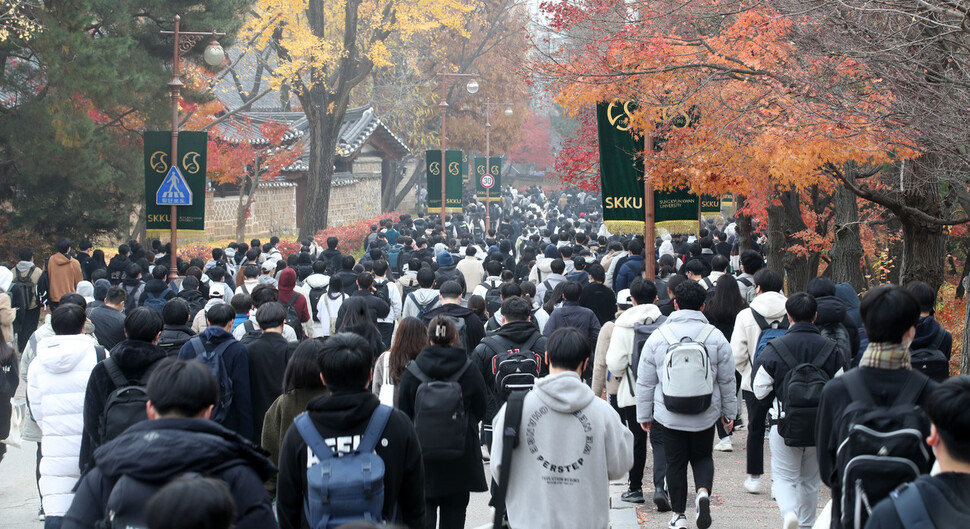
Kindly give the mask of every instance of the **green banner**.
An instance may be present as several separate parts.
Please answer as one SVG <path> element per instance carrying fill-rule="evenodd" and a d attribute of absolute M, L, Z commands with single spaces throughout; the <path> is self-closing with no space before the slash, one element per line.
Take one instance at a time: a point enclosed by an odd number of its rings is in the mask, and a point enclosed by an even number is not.
<path fill-rule="evenodd" d="M 180 131 L 178 141 L 178 167 L 192 191 L 192 206 L 180 206 L 177 210 L 177 226 L 180 231 L 203 233 L 205 228 L 205 208 L 207 133 L 203 131 Z M 171 131 L 144 131 L 145 204 L 146 228 L 149 237 L 159 237 L 170 233 L 170 206 L 160 206 L 156 204 L 156 194 L 171 166 Z"/>
<path fill-rule="evenodd" d="M 643 139 L 635 139 L 630 130 L 630 104 L 619 101 L 608 103 L 598 103 L 597 108 L 597 118 L 604 221 L 610 233 L 642 233 L 644 224 L 644 208 L 643 204 L 644 190 L 643 178 L 644 170 L 642 162 L 637 154 L 643 150 Z"/>
<path fill-rule="evenodd" d="M 501 187 L 501 179 L 502 157 L 490 157 L 489 162 L 488 173 L 493 183 L 488 194 L 491 202 L 499 201 L 501 196 L 500 185 Z M 482 178 L 486 173 L 486 157 L 476 157 L 474 160 L 474 173 L 476 180 L 476 196 L 479 201 L 485 201 L 486 197 L 486 190 L 482 183 Z"/>
<path fill-rule="evenodd" d="M 698 196 L 693 194 L 686 190 L 678 190 L 674 191 L 655 191 L 654 203 L 655 209 L 655 225 L 658 230 L 664 230 L 668 233 L 695 234 L 699 232 L 699 218 L 698 214 L 699 202 Z"/>
<path fill-rule="evenodd" d="M 447 150 L 445 164 L 447 168 L 446 175 L 446 206 L 449 211 L 461 211 L 462 205 L 462 169 L 463 161 L 462 150 Z M 428 200 L 428 208 L 433 211 L 441 208 L 441 150 L 427 150 L 426 155 L 426 165 Z"/>
<path fill-rule="evenodd" d="M 702 195 L 701 200 L 701 214 L 712 214 L 719 215 L 721 212 L 721 198 L 718 196 Z"/>

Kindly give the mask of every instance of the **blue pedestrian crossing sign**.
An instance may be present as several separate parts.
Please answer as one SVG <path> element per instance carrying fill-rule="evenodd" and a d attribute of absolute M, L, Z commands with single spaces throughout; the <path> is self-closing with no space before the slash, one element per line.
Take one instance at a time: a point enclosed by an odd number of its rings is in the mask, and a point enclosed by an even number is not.
<path fill-rule="evenodd" d="M 191 206 L 193 198 L 191 189 L 182 174 L 176 166 L 172 166 L 162 182 L 156 193 L 156 204 L 170 206 Z"/>

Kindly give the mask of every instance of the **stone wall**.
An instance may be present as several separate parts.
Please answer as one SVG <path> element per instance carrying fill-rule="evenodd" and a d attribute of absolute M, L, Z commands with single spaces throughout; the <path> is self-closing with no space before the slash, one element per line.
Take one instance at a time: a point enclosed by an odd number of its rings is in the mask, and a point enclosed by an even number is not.
<path fill-rule="evenodd" d="M 273 235 L 296 234 L 296 186 L 291 184 L 262 184 L 256 193 L 246 225 L 245 238 L 262 237 Z M 215 197 L 211 191 L 206 192 L 206 226 L 205 235 L 187 237 L 191 240 L 215 240 L 235 238 L 236 222 L 236 213 L 239 202 L 239 196 Z"/>
<path fill-rule="evenodd" d="M 378 171 L 376 174 L 362 174 L 354 173 L 351 178 L 335 181 L 331 190 L 330 203 L 328 214 L 328 226 L 339 226 L 356 222 L 360 220 L 373 217 L 381 213 L 381 176 Z"/>

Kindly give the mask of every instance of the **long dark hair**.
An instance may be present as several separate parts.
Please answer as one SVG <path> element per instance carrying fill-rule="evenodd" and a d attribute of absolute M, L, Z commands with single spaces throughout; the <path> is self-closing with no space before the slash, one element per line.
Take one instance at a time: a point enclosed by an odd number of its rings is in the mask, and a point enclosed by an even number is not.
<path fill-rule="evenodd" d="M 385 349 L 378 329 L 372 318 L 366 301 L 361 296 L 352 296 L 344 300 L 342 307 L 345 312 L 338 332 L 349 332 L 357 334 L 369 342 L 372 348 L 372 356 L 375 362 L 380 353 Z"/>
<path fill-rule="evenodd" d="M 322 353 L 324 341 L 316 339 L 302 341 L 294 352 L 286 367 L 283 378 L 282 393 L 284 394 L 297 389 L 309 389 L 324 388 L 318 365 L 318 357 Z"/>
<path fill-rule="evenodd" d="M 741 295 L 737 280 L 729 274 L 723 274 L 716 282 L 714 294 L 706 304 L 705 313 L 709 320 L 722 322 L 727 321 L 733 321 L 739 312 L 749 306 Z"/>
<path fill-rule="evenodd" d="M 91 259 L 96 263 L 96 267 L 91 270 L 101 268 L 107 268 L 107 264 L 105 258 L 103 250 L 97 249 L 92 252 Z"/>
<path fill-rule="evenodd" d="M 388 367 L 390 379 L 394 384 L 398 384 L 407 365 L 411 360 L 415 359 L 421 350 L 428 345 L 427 329 L 421 320 L 415 317 L 406 317 L 400 321 L 388 354 L 390 355 Z"/>
<path fill-rule="evenodd" d="M 16 352 L 14 348 L 10 346 L 4 341 L 0 339 L 0 366 L 9 363 L 11 359 L 16 357 Z"/>
<path fill-rule="evenodd" d="M 543 309 L 546 313 L 551 315 L 557 303 L 562 300 L 563 296 L 562 292 L 566 281 L 560 281 L 554 288 L 550 297 L 543 305 Z"/>
<path fill-rule="evenodd" d="M 333 300 L 335 300 L 343 295 L 343 282 L 341 278 L 335 274 L 330 277 L 328 290 L 327 291 L 327 295 Z M 339 294 L 335 297 L 334 294 Z"/>

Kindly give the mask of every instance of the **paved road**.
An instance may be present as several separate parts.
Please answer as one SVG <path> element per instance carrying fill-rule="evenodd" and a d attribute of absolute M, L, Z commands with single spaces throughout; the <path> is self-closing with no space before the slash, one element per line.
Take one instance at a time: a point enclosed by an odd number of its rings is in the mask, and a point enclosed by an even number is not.
<path fill-rule="evenodd" d="M 770 495 L 770 475 L 763 478 L 764 493 L 759 495 L 748 494 L 742 488 L 745 466 L 745 452 L 743 445 L 747 430 L 742 430 L 735 435 L 735 451 L 730 453 L 715 452 L 716 473 L 712 505 L 713 527 L 719 529 L 752 529 L 780 527 L 781 521 L 777 508 Z M 40 529 L 44 525 L 35 519 L 39 504 L 34 477 L 34 458 L 36 447 L 35 443 L 25 443 L 22 449 L 10 448 L 0 465 L 0 512 L 4 513 L 0 526 L 6 529 Z M 466 521 L 466 529 L 484 528 L 491 520 L 487 493 L 472 494 Z M 669 513 L 659 513 L 648 504 L 637 509 L 642 528 L 661 529 L 666 527 L 670 517 Z M 828 490 L 823 486 L 820 496 L 820 507 L 828 497 Z M 645 476 L 650 476 L 651 454 L 648 458 L 648 468 Z M 689 516 L 690 526 L 694 528 L 693 517 Z M 613 486 L 616 491 L 625 487 Z M 692 495 L 688 510 L 692 509 Z"/>

